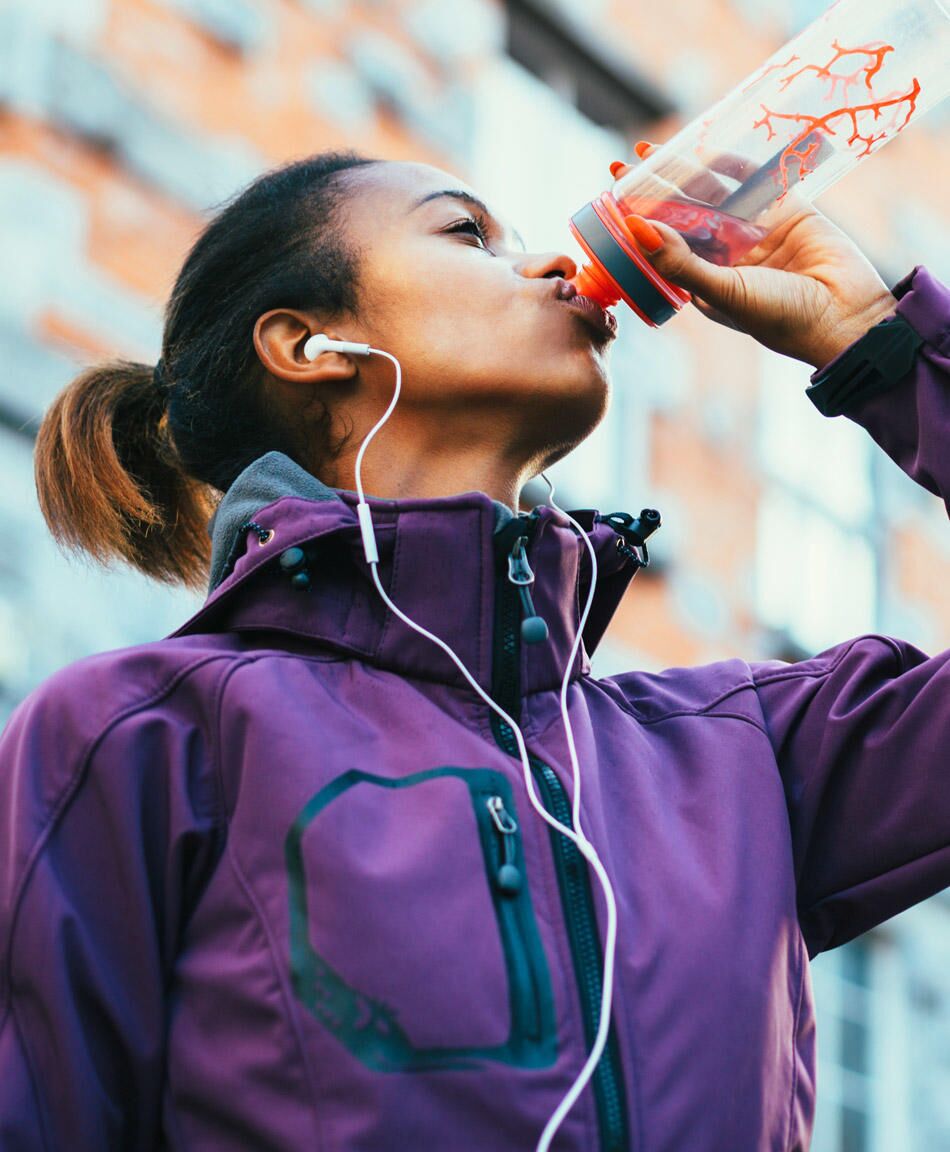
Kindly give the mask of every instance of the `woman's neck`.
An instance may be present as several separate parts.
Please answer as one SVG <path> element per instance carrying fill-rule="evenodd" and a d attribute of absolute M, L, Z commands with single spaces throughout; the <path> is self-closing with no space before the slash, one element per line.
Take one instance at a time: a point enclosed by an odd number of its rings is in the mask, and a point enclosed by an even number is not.
<path fill-rule="evenodd" d="M 362 487 L 367 494 L 388 499 L 435 498 L 471 491 L 479 491 L 517 511 L 521 488 L 533 473 L 522 459 L 516 462 L 505 455 L 503 446 L 447 441 L 442 434 L 424 435 L 417 425 L 410 428 L 391 421 L 373 439 L 364 455 L 361 470 Z M 320 479 L 334 487 L 355 490 L 355 463 L 363 437 L 354 435 L 336 460 L 319 470 Z"/>

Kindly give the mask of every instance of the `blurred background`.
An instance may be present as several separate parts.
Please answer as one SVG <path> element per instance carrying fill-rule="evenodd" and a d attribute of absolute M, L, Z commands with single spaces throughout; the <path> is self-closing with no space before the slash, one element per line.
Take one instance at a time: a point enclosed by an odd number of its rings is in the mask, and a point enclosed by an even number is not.
<path fill-rule="evenodd" d="M 427 160 L 460 175 L 520 229 L 529 248 L 576 251 L 567 229 L 568 216 L 607 185 L 609 161 L 630 157 L 636 139 L 663 142 L 825 9 L 821 0 L 584 0 L 106 0 L 0 0 L 0 503 L 5 535 L 0 557 L 0 723 L 23 696 L 56 669 L 91 652 L 160 639 L 191 615 L 203 599 L 61 556 L 53 546 L 36 506 L 31 457 L 38 418 L 53 396 L 88 362 L 119 354 L 152 363 L 158 358 L 163 305 L 187 250 L 217 205 L 264 169 L 327 147 L 353 147 L 375 157 Z M 865 630 L 893 633 L 933 653 L 950 645 L 950 534 L 941 502 L 910 482 L 854 424 L 821 418 L 804 395 L 810 367 L 774 354 L 688 308 L 654 331 L 627 312 L 613 355 L 615 391 L 611 413 L 589 441 L 553 469 L 562 505 L 637 512 L 645 505 L 661 508 L 665 525 L 650 544 L 655 564 L 636 578 L 594 662 L 594 673 L 701 663 L 727 657 L 798 659 Z M 813 1152 L 937 1152 L 950 1149 L 950 895 L 944 893 L 812 965 L 819 1010 L 819 1109 Z M 948 100 L 824 196 L 819 206 L 860 244 L 890 287 L 919 262 L 950 283 L 950 104 Z"/>

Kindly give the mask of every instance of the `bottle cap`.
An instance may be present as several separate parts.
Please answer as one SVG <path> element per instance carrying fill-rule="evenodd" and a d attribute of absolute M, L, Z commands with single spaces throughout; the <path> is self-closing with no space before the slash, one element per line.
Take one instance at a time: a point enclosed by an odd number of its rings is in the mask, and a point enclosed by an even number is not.
<path fill-rule="evenodd" d="M 581 269 L 572 280 L 580 293 L 590 296 L 606 307 L 623 299 L 639 317 L 651 326 L 659 326 L 691 300 L 689 293 L 668 282 L 653 269 L 639 250 L 626 228 L 620 207 L 610 193 L 605 193 L 597 200 L 590 202 L 570 219 L 571 231 L 591 260 L 591 264 Z"/>

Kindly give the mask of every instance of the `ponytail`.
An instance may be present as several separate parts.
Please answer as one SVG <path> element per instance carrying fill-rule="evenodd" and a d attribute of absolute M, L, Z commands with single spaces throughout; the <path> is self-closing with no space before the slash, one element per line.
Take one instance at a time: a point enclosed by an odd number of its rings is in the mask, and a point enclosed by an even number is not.
<path fill-rule="evenodd" d="M 54 538 L 67 549 L 85 551 L 101 563 L 120 558 L 158 581 L 199 589 L 206 583 L 211 553 L 206 524 L 215 504 L 211 488 L 183 472 L 170 436 L 163 392 L 155 383 L 151 366 L 118 360 L 85 370 L 60 393 L 46 413 L 39 430 L 35 453 L 35 478 L 41 511 Z"/>
<path fill-rule="evenodd" d="M 331 439 L 331 418 L 325 406 L 310 416 L 304 429 L 283 418 L 268 389 L 269 377 L 253 347 L 255 318 L 276 307 L 311 309 L 326 317 L 356 312 L 359 263 L 339 224 L 339 211 L 351 189 L 347 180 L 352 171 L 376 163 L 350 152 L 325 152 L 283 166 L 260 176 L 228 203 L 199 236 L 187 256 L 166 307 L 162 343 L 164 366 L 157 383 L 151 367 L 121 359 L 85 370 L 57 398 L 43 419 L 36 448 L 35 475 L 41 510 L 55 539 L 69 549 L 86 551 L 102 563 L 121 558 L 153 578 L 198 589 L 206 582 L 211 559 L 207 523 L 218 499 L 246 466 L 270 450 L 281 451 L 305 468 L 317 468 L 341 450 Z"/>

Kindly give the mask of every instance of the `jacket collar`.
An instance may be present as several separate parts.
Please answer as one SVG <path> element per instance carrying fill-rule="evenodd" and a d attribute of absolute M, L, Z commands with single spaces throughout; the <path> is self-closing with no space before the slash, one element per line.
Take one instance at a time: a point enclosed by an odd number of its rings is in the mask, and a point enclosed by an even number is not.
<path fill-rule="evenodd" d="M 255 460 L 235 479 L 211 520 L 212 558 L 209 596 L 200 610 L 171 635 L 176 636 L 207 632 L 278 633 L 303 646 L 330 649 L 409 676 L 461 685 L 466 681 L 447 655 L 392 614 L 379 597 L 364 558 L 356 508 L 356 492 L 328 487 L 281 452 L 271 452 Z M 380 557 L 379 577 L 394 602 L 411 618 L 449 643 L 484 690 L 491 691 L 496 581 L 507 579 L 507 540 L 513 529 L 495 536 L 515 516 L 510 509 L 479 491 L 441 498 L 392 500 L 369 497 Z M 546 619 L 551 637 L 545 643 L 521 646 L 523 692 L 559 686 L 589 585 L 589 563 L 583 542 L 553 508 L 539 506 L 527 554 L 536 579 L 530 590 L 536 613 Z M 589 670 L 588 654 L 594 650 L 634 573 L 634 566 L 618 553 L 616 533 L 589 510 L 572 513 L 590 534 L 598 557 L 598 588 L 573 677 Z M 279 560 L 290 548 L 305 549 L 310 588 L 295 588 Z"/>

